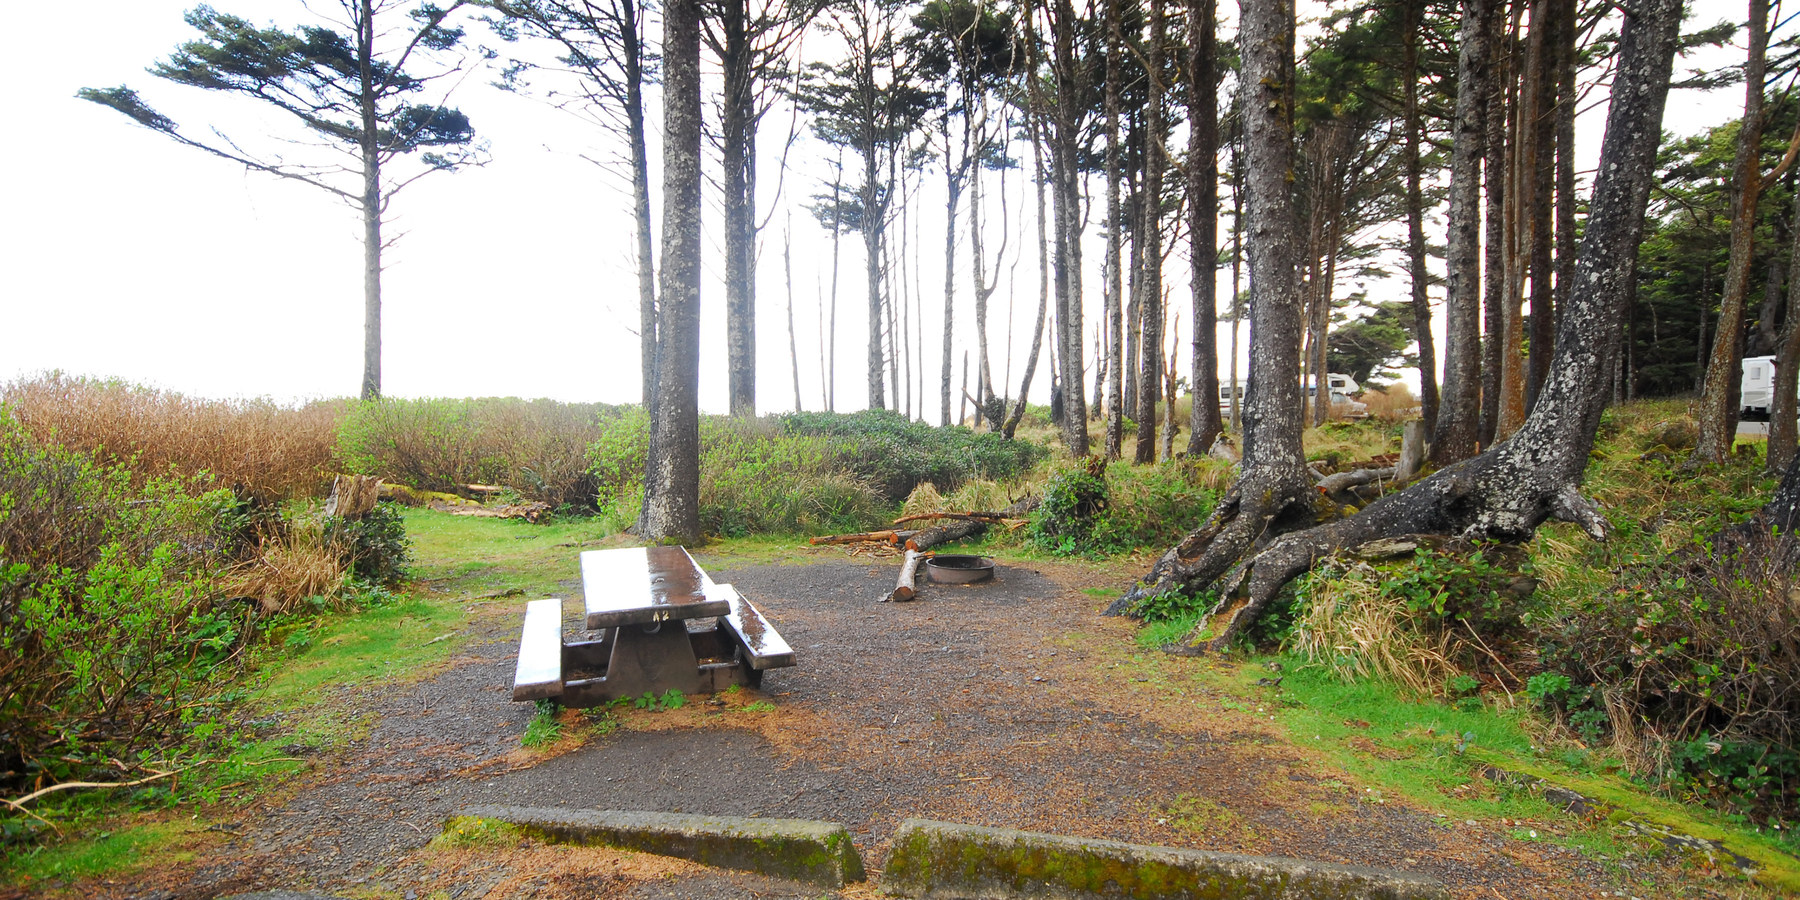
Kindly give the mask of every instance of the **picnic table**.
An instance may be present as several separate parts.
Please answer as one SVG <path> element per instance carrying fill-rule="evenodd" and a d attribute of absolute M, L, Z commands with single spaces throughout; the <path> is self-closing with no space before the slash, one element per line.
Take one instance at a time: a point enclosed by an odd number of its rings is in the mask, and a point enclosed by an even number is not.
<path fill-rule="evenodd" d="M 580 559 L 584 598 L 584 628 L 601 633 L 597 639 L 565 641 L 562 632 L 562 599 L 552 598 L 527 603 L 513 690 L 514 701 L 554 700 L 569 707 L 593 707 L 618 699 L 677 690 L 687 694 L 718 692 L 734 685 L 759 685 L 765 669 L 795 665 L 793 650 L 753 604 L 730 584 L 715 583 L 679 545 L 582 552 Z"/>

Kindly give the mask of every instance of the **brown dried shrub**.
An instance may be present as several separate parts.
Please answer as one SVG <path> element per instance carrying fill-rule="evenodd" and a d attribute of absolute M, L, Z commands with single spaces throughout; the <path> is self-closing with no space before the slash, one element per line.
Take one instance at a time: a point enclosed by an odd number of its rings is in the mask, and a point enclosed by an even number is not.
<path fill-rule="evenodd" d="M 18 421 L 37 439 L 95 455 L 103 461 L 127 466 L 141 477 L 174 473 L 188 478 L 203 476 L 212 483 L 262 501 L 321 496 L 336 468 L 337 426 L 344 410 L 341 402 L 316 402 L 295 408 L 266 400 L 206 400 L 159 389 L 52 373 L 7 384 L 0 393 Z"/>

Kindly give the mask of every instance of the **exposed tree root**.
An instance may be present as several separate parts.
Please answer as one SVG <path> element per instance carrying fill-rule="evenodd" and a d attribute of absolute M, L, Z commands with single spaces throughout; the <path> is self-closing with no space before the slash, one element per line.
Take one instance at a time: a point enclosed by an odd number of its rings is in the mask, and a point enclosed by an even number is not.
<path fill-rule="evenodd" d="M 1452 535 L 1471 540 L 1523 541 L 1540 523 L 1552 519 L 1575 522 L 1597 540 L 1607 537 L 1608 524 L 1593 505 L 1577 494 L 1572 477 L 1554 474 L 1568 467 L 1538 466 L 1530 453 L 1516 454 L 1506 445 L 1440 471 L 1400 493 L 1384 496 L 1356 515 L 1297 530 L 1290 527 L 1275 534 L 1276 515 L 1254 521 L 1237 515 L 1231 495 L 1208 522 L 1159 560 L 1144 581 L 1121 596 L 1107 613 L 1127 613 L 1141 598 L 1165 591 L 1217 592 L 1219 601 L 1189 639 L 1171 649 L 1188 653 L 1224 649 L 1268 608 L 1285 585 L 1325 558 L 1376 541 L 1417 534 Z M 1258 540 L 1255 531 L 1271 534 L 1266 540 Z"/>

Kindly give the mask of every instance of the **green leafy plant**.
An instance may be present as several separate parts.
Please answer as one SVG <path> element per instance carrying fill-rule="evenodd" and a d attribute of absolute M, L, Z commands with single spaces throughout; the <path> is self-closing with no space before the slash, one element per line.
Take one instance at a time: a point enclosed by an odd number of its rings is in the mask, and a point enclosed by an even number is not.
<path fill-rule="evenodd" d="M 632 701 L 634 707 L 654 712 L 660 712 L 678 709 L 685 705 L 686 699 L 684 695 L 680 690 L 671 688 L 659 696 L 652 692 L 647 692 Z"/>
<path fill-rule="evenodd" d="M 756 713 L 773 711 L 777 707 L 771 701 L 765 700 L 759 700 L 743 706 L 741 711 Z"/>
<path fill-rule="evenodd" d="M 537 701 L 534 715 L 528 724 L 521 740 L 523 746 L 529 748 L 540 746 L 556 741 L 562 735 L 562 724 L 556 719 L 560 707 L 552 700 L 545 699 Z"/>

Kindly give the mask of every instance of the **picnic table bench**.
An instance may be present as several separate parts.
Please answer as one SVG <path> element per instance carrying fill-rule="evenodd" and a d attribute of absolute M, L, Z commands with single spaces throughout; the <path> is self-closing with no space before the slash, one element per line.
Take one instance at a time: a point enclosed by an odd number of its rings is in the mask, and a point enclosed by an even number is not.
<path fill-rule="evenodd" d="M 793 650 L 753 604 L 731 585 L 714 583 L 681 546 L 663 546 L 582 552 L 580 556 L 584 598 L 584 628 L 602 632 L 597 640 L 565 641 L 562 632 L 562 599 L 552 598 L 527 603 L 513 690 L 514 701 L 554 700 L 568 707 L 593 707 L 615 700 L 675 689 L 689 694 L 718 692 L 734 685 L 758 685 L 765 669 L 795 665 Z"/>

